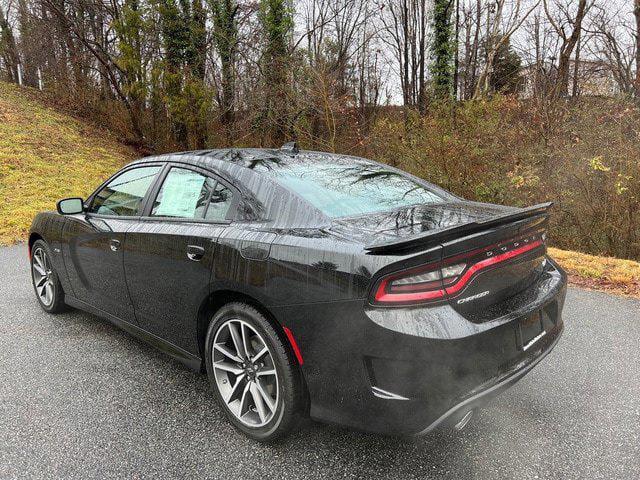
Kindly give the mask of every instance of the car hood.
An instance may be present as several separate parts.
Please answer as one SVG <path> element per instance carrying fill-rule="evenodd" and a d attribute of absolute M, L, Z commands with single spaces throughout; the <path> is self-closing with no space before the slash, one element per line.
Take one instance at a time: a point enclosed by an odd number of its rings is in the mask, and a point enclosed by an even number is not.
<path fill-rule="evenodd" d="M 426 232 L 448 228 L 457 225 L 486 219 L 498 215 L 517 211 L 517 208 L 475 202 L 461 201 L 443 203 L 419 205 L 389 212 L 380 212 L 357 217 L 341 218 L 333 220 L 329 231 L 333 234 L 348 240 L 368 244 L 375 242 L 390 241 Z"/>

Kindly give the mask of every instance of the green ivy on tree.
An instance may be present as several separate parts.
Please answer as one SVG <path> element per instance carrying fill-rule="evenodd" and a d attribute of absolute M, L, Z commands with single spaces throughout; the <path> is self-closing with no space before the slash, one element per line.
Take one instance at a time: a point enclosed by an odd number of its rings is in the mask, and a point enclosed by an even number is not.
<path fill-rule="evenodd" d="M 434 32 L 432 46 L 431 48 L 433 61 L 431 71 L 433 82 L 434 93 L 437 98 L 450 98 L 453 92 L 453 69 L 454 45 L 452 39 L 451 11 L 454 4 L 454 0 L 434 0 L 433 27 Z"/>

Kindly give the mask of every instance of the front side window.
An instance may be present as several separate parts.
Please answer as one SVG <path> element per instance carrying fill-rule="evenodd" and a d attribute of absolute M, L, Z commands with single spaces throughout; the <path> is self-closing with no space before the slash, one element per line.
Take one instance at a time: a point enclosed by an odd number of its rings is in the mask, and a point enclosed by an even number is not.
<path fill-rule="evenodd" d="M 147 191 L 162 167 L 160 166 L 151 166 L 131 169 L 124 172 L 113 179 L 96 194 L 89 209 L 89 213 L 93 213 L 112 216 L 134 216 L 138 215 L 138 209 Z"/>
<path fill-rule="evenodd" d="M 195 219 L 206 219 L 216 221 L 221 221 L 225 220 L 232 202 L 232 195 L 229 189 L 214 179 L 188 169 L 173 167 L 166 176 L 152 208 L 151 215 L 156 216 Z"/>

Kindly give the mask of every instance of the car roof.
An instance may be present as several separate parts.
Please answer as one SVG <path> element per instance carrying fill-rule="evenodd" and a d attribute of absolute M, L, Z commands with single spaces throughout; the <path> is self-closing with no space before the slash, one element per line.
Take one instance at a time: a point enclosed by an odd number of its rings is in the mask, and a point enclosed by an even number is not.
<path fill-rule="evenodd" d="M 166 160 L 175 160 L 180 157 L 184 158 L 186 163 L 196 165 L 209 164 L 216 167 L 222 162 L 249 169 L 253 169 L 262 162 L 271 161 L 275 159 L 284 160 L 289 164 L 306 163 L 312 160 L 332 159 L 353 162 L 377 163 L 370 160 L 348 155 L 297 149 L 297 147 L 287 147 L 288 144 L 279 149 L 259 148 L 234 148 L 199 150 L 170 153 L 143 158 L 137 161 Z"/>

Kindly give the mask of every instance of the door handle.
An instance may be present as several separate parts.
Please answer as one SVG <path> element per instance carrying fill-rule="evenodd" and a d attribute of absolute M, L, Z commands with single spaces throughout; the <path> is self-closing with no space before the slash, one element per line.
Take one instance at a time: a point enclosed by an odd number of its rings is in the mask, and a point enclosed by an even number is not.
<path fill-rule="evenodd" d="M 195 261 L 200 261 L 203 257 L 205 253 L 205 249 L 202 247 L 195 245 L 189 245 L 187 248 L 187 256 L 190 260 Z"/>
<path fill-rule="evenodd" d="M 119 240 L 115 239 L 111 239 L 109 243 L 110 243 L 110 249 L 115 252 L 116 251 L 117 251 L 120 249 L 121 243 Z"/>

